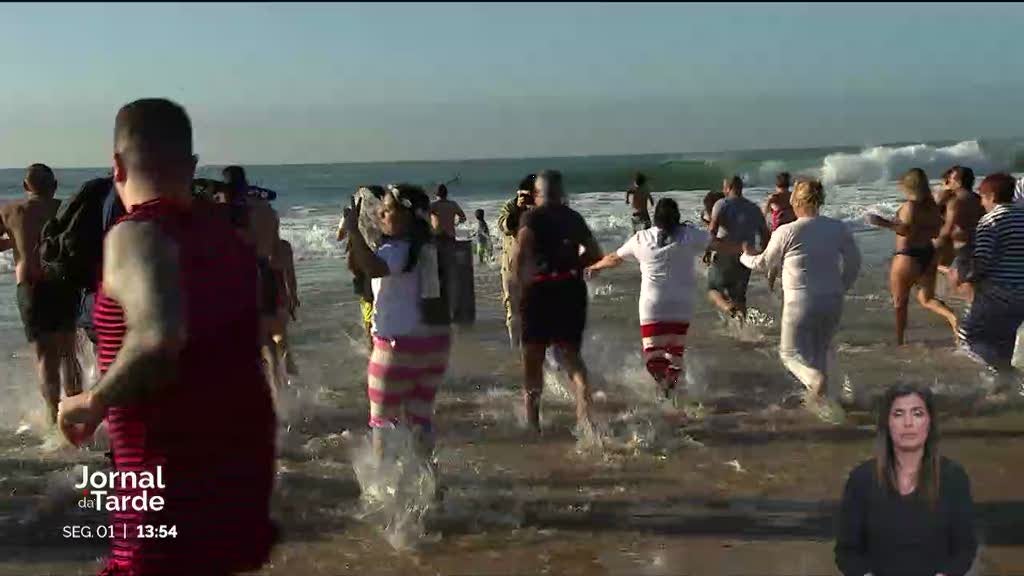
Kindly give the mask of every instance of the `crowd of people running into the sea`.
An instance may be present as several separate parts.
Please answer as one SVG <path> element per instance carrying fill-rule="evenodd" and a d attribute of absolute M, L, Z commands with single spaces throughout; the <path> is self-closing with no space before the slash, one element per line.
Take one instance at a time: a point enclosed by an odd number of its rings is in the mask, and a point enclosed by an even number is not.
<path fill-rule="evenodd" d="M 299 305 L 291 247 L 281 237 L 271 192 L 249 185 L 242 167 L 226 167 L 220 181 L 196 179 L 191 123 L 184 109 L 169 100 L 144 98 L 121 107 L 115 121 L 112 173 L 88 183 L 58 211 L 55 173 L 42 163 L 29 166 L 24 181 L 26 199 L 0 207 L 1 248 L 14 250 L 18 302 L 27 338 L 36 348 L 41 388 L 52 420 L 75 445 L 86 443 L 106 420 L 115 470 L 126 473 L 163 468 L 165 509 L 116 512 L 113 525 L 176 524 L 179 536 L 172 540 L 142 540 L 116 529 L 105 574 L 226 574 L 261 566 L 278 536 L 268 514 L 275 467 L 275 392 L 296 369 L 287 345 L 287 327 Z M 564 177 L 553 169 L 526 176 L 500 211 L 501 271 L 509 342 L 522 353 L 524 403 L 529 427 L 539 432 L 546 351 L 553 347 L 575 390 L 578 425 L 592 427 L 590 385 L 581 350 L 588 308 L 587 280 L 632 258 L 640 263 L 639 321 L 643 361 L 661 396 L 670 397 L 685 372 L 686 338 L 694 313 L 698 260 L 708 265 L 707 298 L 727 316 L 743 321 L 752 270 L 783 283 L 780 354 L 784 366 L 807 388 L 806 405 L 834 420 L 828 368 L 845 298 L 860 272 L 861 254 L 847 224 L 821 214 L 827 195 L 820 181 L 781 174 L 762 208 L 745 198 L 742 178 L 732 176 L 704 200 L 704 227 L 684 223 L 673 198 L 654 198 L 646 178 L 638 174 L 626 194 L 635 231 L 622 246 L 606 255 L 583 217 L 567 205 Z M 366 370 L 370 428 L 378 451 L 385 439 L 380 431 L 402 425 L 413 430 L 424 459 L 433 453 L 435 398 L 447 370 L 451 346 L 450 253 L 465 214 L 440 185 L 433 201 L 420 185 L 400 184 L 360 189 L 379 203 L 378 231 L 362 228 L 364 202 L 353 198 L 344 211 L 337 239 L 344 240 L 371 350 Z M 946 318 L 964 346 L 997 370 L 1009 370 L 1016 333 L 1024 318 L 1024 208 L 1014 203 L 1015 180 L 1006 174 L 988 175 L 975 192 L 972 170 L 958 165 L 943 174 L 941 191 L 933 195 L 924 171 L 912 169 L 900 181 L 906 200 L 893 220 L 872 216 L 870 222 L 897 233 L 891 280 L 898 343 L 903 343 L 910 289 L 916 284 L 921 305 Z M 880 455 L 850 475 L 836 559 L 845 574 L 900 573 L 901 566 L 935 566 L 928 574 L 964 574 L 975 554 L 969 490 L 963 469 L 937 456 L 934 407 L 929 391 L 898 386 L 888 393 L 879 414 Z M 85 391 L 75 353 L 76 326 L 92 335 L 101 377 Z M 935 295 L 939 272 L 971 305 L 961 320 Z M 872 497 L 876 489 L 916 495 L 942 505 L 933 510 Z M 482 211 L 476 211 L 479 256 L 491 257 L 490 234 Z M 945 522 L 921 541 L 915 532 L 936 512 Z M 118 495 L 134 496 L 139 487 L 118 489 Z"/>

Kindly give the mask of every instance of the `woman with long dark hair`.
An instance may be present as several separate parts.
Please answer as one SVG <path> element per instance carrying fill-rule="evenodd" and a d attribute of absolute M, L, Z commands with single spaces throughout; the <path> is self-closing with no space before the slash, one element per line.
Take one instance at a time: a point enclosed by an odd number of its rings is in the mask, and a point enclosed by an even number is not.
<path fill-rule="evenodd" d="M 345 211 L 344 219 L 349 237 L 351 254 L 357 268 L 371 278 L 374 300 L 372 329 L 373 347 L 368 366 L 369 423 L 378 453 L 383 448 L 379 429 L 407 425 L 417 437 L 424 456 L 429 456 L 433 449 L 432 421 L 435 395 L 447 368 L 450 344 L 449 318 L 440 289 L 436 250 L 432 242 L 429 218 L 429 198 L 422 188 L 406 184 L 388 187 L 380 214 L 381 226 L 385 239 L 375 252 L 370 249 L 358 226 L 360 206 L 353 200 L 353 205 Z"/>
<path fill-rule="evenodd" d="M 887 390 L 879 405 L 875 458 L 862 464 L 851 472 L 845 488 L 840 511 L 838 535 L 835 547 L 836 565 L 845 576 L 886 575 L 915 576 L 961 576 L 969 570 L 977 550 L 969 479 L 961 466 L 941 456 L 933 395 L 928 388 L 899 384 Z"/>
<path fill-rule="evenodd" d="M 738 253 L 738 247 L 711 237 L 707 231 L 681 222 L 677 203 L 669 198 L 662 198 L 655 204 L 654 227 L 637 232 L 617 251 L 606 256 L 587 270 L 588 277 L 595 277 L 599 271 L 620 266 L 625 258 L 633 258 L 640 262 L 642 279 L 639 304 L 643 357 L 646 368 L 656 383 L 661 396 L 669 397 L 684 370 L 683 358 L 686 338 L 694 307 L 694 293 L 696 289 L 695 260 L 707 250 Z"/>

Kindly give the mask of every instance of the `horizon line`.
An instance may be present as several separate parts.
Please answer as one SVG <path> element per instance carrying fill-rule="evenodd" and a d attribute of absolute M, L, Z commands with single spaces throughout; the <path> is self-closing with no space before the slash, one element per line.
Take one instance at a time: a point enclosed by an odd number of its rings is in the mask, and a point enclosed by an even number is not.
<path fill-rule="evenodd" d="M 853 148 L 864 150 L 873 147 L 890 147 L 920 144 L 943 145 L 974 141 L 1024 140 L 1022 136 L 985 138 L 981 137 L 949 138 L 929 140 L 923 139 L 916 141 L 907 140 L 867 144 L 838 144 L 819 146 L 778 147 L 758 148 L 738 148 L 713 151 L 684 151 L 628 153 L 574 154 L 542 156 L 505 156 L 462 158 L 348 161 L 312 162 L 281 162 L 277 163 L 259 162 L 233 162 L 229 163 L 213 162 L 196 165 L 200 168 L 234 165 L 250 167 L 290 166 L 294 167 L 313 166 L 386 164 L 412 164 L 511 161 L 559 159 L 668 156 L 675 155 L 711 155 L 748 152 L 786 152 L 830 149 Z M 49 166 L 55 170 L 72 170 L 109 169 L 109 166 L 65 166 Z M 0 170 L 20 170 L 25 168 L 18 166 L 6 166 Z"/>

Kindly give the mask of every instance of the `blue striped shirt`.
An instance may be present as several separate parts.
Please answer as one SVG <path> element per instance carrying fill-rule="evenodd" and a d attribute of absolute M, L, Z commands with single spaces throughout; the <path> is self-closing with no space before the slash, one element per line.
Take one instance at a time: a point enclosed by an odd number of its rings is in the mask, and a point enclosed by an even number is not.
<path fill-rule="evenodd" d="M 972 269 L 969 279 L 972 283 L 985 280 L 1002 285 L 1024 285 L 1024 206 L 1013 204 L 1000 204 L 981 218 L 976 230 Z"/>

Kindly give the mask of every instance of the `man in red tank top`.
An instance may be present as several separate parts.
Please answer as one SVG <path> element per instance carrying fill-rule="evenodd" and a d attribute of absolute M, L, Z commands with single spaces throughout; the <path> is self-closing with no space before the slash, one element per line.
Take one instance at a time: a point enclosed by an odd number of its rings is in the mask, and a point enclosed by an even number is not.
<path fill-rule="evenodd" d="M 273 483 L 275 418 L 268 385 L 260 367 L 259 301 L 256 254 L 239 239 L 227 222 L 201 203 L 192 204 L 190 189 L 197 159 L 192 152 L 192 126 L 183 108 L 165 99 L 132 101 L 118 112 L 115 127 L 114 181 L 127 212 L 105 237 L 102 277 L 95 308 L 101 378 L 91 390 L 60 403 L 58 418 L 63 434 L 76 445 L 86 441 L 106 418 L 118 480 L 106 489 L 114 503 L 97 497 L 97 509 L 110 512 L 114 535 L 103 576 L 224 575 L 258 568 L 266 561 L 276 534 L 269 517 L 269 501 Z"/>

